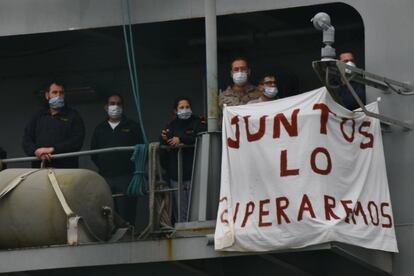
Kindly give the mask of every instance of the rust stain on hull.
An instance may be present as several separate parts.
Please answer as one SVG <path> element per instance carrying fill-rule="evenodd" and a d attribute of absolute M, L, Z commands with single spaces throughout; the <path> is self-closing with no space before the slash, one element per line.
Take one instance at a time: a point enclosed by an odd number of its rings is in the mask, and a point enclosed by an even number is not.
<path fill-rule="evenodd" d="M 172 239 L 167 239 L 166 242 L 166 246 L 167 248 L 166 247 L 167 260 L 173 260 L 173 244 Z"/>

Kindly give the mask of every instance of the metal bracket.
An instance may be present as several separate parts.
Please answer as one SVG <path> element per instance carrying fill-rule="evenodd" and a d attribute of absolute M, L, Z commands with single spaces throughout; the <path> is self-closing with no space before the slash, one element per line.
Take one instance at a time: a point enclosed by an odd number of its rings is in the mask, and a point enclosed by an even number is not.
<path fill-rule="evenodd" d="M 58 199 L 61 206 L 67 217 L 67 241 L 69 245 L 77 245 L 79 241 L 78 230 L 79 221 L 81 217 L 77 215 L 72 211 L 65 198 L 60 188 L 55 174 L 53 169 L 48 169 L 48 176 L 53 189 Z"/>
<path fill-rule="evenodd" d="M 352 86 L 350 82 L 353 81 L 379 89 L 387 93 L 396 93 L 400 95 L 414 95 L 413 88 L 410 84 L 400 82 L 367 72 L 361 69 L 346 64 L 338 60 L 326 60 L 322 61 L 314 61 L 312 64 L 314 70 L 320 79 L 326 86 L 331 95 L 338 103 L 343 104 L 336 90 L 338 87 L 330 84 L 330 75 L 333 76 L 340 77 L 341 82 L 346 86 L 364 113 L 368 116 L 379 119 L 382 122 L 388 125 L 394 125 L 402 127 L 405 130 L 411 130 L 413 126 L 409 123 L 379 114 L 368 111 Z M 352 73 L 345 73 L 349 70 Z"/>
<path fill-rule="evenodd" d="M 79 216 L 75 216 L 68 217 L 67 224 L 67 241 L 68 245 L 78 245 L 79 241 L 78 230 L 79 220 L 82 218 Z"/>

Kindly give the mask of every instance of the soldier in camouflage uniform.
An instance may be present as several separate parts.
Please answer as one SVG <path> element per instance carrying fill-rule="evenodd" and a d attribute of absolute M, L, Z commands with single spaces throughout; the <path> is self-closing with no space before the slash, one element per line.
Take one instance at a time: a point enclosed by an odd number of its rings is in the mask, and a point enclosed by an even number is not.
<path fill-rule="evenodd" d="M 223 109 L 223 105 L 225 104 L 229 106 L 245 105 L 250 101 L 258 98 L 261 96 L 261 92 L 256 89 L 256 87 L 248 82 L 248 77 L 250 74 L 250 70 L 248 66 L 247 61 L 243 58 L 236 58 L 231 65 L 231 74 L 233 79 L 234 85 L 230 86 L 224 91 L 219 95 L 219 105 L 220 109 Z"/>

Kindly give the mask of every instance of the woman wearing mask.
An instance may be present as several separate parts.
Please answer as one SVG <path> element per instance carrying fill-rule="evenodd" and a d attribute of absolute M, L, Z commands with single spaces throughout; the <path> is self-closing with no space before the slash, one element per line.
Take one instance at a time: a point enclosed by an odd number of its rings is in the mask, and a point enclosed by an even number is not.
<path fill-rule="evenodd" d="M 178 165 L 177 161 L 178 149 L 176 149 L 177 145 L 182 144 L 187 145 L 191 145 L 195 143 L 196 135 L 200 132 L 205 130 L 205 122 L 199 117 L 192 114 L 191 103 L 189 99 L 185 97 L 180 97 L 175 100 L 173 108 L 174 114 L 174 119 L 162 130 L 160 138 L 160 143 L 164 145 L 168 145 L 172 148 L 164 154 L 167 159 L 168 172 L 170 179 L 170 184 L 172 188 L 178 188 Z M 182 148 L 183 168 L 183 173 L 182 171 L 183 181 L 180 205 L 180 218 L 178 218 L 177 206 L 178 194 L 176 191 L 174 194 L 175 208 L 175 218 L 176 222 L 181 221 L 187 221 L 188 215 L 188 206 L 190 189 L 192 168 L 193 160 L 194 148 Z"/>

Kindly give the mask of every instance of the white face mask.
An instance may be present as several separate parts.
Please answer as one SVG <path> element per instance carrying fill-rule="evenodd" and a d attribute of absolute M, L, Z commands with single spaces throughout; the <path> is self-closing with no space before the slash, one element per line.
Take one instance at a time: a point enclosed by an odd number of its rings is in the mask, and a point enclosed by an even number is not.
<path fill-rule="evenodd" d="M 177 117 L 180 119 L 185 120 L 190 118 L 192 114 L 192 112 L 191 108 L 186 108 L 182 109 L 179 109 L 177 112 Z"/>
<path fill-rule="evenodd" d="M 356 67 L 355 63 L 351 61 L 346 62 L 347 65 L 354 67 Z M 345 73 L 350 74 L 353 72 L 349 69 L 345 69 Z"/>
<path fill-rule="evenodd" d="M 50 98 L 48 102 L 49 102 L 49 106 L 54 109 L 58 109 L 63 107 L 65 103 L 64 102 L 64 98 L 60 96 L 55 96 L 57 97 Z"/>
<path fill-rule="evenodd" d="M 270 98 L 274 98 L 278 93 L 278 88 L 276 87 L 270 87 L 266 86 L 265 85 L 264 90 L 263 94 L 267 97 Z"/>
<path fill-rule="evenodd" d="M 115 105 L 109 105 L 107 108 L 107 112 L 109 117 L 113 119 L 119 119 L 122 115 L 123 110 L 121 106 Z"/>
<path fill-rule="evenodd" d="M 247 72 L 236 72 L 232 74 L 233 82 L 238 85 L 242 85 L 246 83 L 248 79 L 248 75 Z"/>

